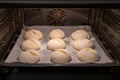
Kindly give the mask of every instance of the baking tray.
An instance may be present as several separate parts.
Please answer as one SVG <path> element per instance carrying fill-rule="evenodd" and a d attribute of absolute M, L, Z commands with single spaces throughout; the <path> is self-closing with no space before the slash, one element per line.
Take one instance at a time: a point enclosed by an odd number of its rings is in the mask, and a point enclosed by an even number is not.
<path fill-rule="evenodd" d="M 24 40 L 23 36 L 27 30 L 31 29 L 31 28 L 39 30 L 43 33 L 43 38 L 44 39 L 40 40 L 42 45 L 41 49 L 38 51 L 40 52 L 42 56 L 41 60 L 37 63 L 34 64 L 54 64 L 52 65 L 57 64 L 52 62 L 51 63 L 50 55 L 52 52 L 52 51 L 47 49 L 46 47 L 46 43 L 50 40 L 49 37 L 50 30 L 51 32 L 54 29 L 59 29 L 63 30 L 66 36 L 65 35 L 65 39 L 62 40 L 64 40 L 66 44 L 66 48 L 65 49 L 69 51 L 71 55 L 72 60 L 69 62 L 63 64 L 80 64 L 84 63 L 82 62 L 78 59 L 76 55 L 77 51 L 77 50 L 74 49 L 70 43 L 72 40 L 70 36 L 72 33 L 73 32 L 79 29 L 82 29 L 87 31 L 91 36 L 91 40 L 93 43 L 95 47 L 94 48 L 98 53 L 100 55 L 100 59 L 92 64 L 97 64 L 112 63 L 113 61 L 104 51 L 96 40 L 96 39 L 93 35 L 91 31 L 91 27 L 89 26 L 25 26 L 20 35 L 19 36 L 19 37 L 16 43 L 8 56 L 5 61 L 5 63 L 19 63 L 18 58 L 19 54 L 23 51 L 22 50 L 20 47 L 21 44 Z M 23 64 L 25 65 L 25 64 L 27 65 L 28 63 Z M 86 62 L 85 64 L 87 64 Z M 32 65 L 31 63 L 30 65 Z"/>

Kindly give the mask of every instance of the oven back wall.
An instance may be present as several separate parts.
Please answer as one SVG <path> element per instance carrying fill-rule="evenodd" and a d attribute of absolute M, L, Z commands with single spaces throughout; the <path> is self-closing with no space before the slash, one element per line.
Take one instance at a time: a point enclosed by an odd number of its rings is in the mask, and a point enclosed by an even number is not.
<path fill-rule="evenodd" d="M 25 8 L 24 11 L 24 20 L 25 18 L 24 22 L 26 22 L 23 24 L 28 25 L 47 25 L 62 26 L 69 25 L 73 26 L 78 25 L 88 24 L 88 19 L 89 9 L 87 8 Z"/>

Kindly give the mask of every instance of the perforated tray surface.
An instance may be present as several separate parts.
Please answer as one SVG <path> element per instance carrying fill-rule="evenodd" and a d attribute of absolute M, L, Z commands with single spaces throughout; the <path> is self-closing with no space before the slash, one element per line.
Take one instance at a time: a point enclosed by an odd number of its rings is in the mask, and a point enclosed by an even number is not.
<path fill-rule="evenodd" d="M 12 50 L 5 61 L 5 63 L 9 63 L 20 62 L 17 59 L 19 55 L 22 51 L 22 49 L 20 47 L 21 44 L 24 40 L 23 35 L 24 37 L 24 35 L 27 30 L 27 29 L 32 28 L 39 30 L 43 33 L 43 39 L 41 40 L 42 46 L 40 50 L 38 51 L 40 52 L 42 56 L 41 60 L 37 63 L 35 64 L 47 63 L 45 64 L 49 63 L 54 64 L 56 63 L 51 62 L 50 55 L 52 52 L 52 51 L 47 49 L 46 47 L 46 43 L 50 40 L 49 37 L 50 30 L 51 32 L 54 29 L 59 29 L 63 30 L 66 36 L 65 35 L 65 39 L 62 40 L 64 40 L 66 44 L 66 48 L 65 49 L 69 51 L 71 55 L 72 60 L 69 62 L 64 64 L 69 64 L 73 63 L 71 64 L 77 63 L 79 64 L 84 63 L 80 61 L 76 56 L 77 52 L 70 44 L 71 40 L 72 41 L 70 36 L 72 32 L 73 32 L 79 29 L 86 30 L 91 36 L 91 40 L 93 43 L 95 47 L 94 48 L 98 53 L 100 55 L 100 59 L 97 61 L 93 63 L 97 64 L 104 63 L 108 63 L 113 62 L 111 58 L 107 56 L 107 55 L 104 51 L 100 46 L 98 42 L 96 40 L 91 31 L 91 30 L 90 26 L 26 26 L 26 28 L 22 30 L 21 34 L 20 34 L 18 39 Z"/>

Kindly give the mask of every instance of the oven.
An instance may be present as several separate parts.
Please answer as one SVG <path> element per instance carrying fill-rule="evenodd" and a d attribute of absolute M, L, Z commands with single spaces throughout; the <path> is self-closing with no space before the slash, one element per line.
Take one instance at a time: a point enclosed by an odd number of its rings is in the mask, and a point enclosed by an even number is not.
<path fill-rule="evenodd" d="M 48 0 L 38 1 L 40 0 L 31 1 L 25 0 L 27 1 L 9 1 L 5 0 L 7 1 L 0 1 L 0 56 L 0 79 L 7 80 L 23 80 L 27 79 L 31 80 L 38 79 L 46 79 L 44 80 L 52 79 L 59 79 L 57 80 L 66 79 L 83 79 L 85 80 L 90 79 L 97 80 L 95 79 L 102 80 L 100 79 L 111 80 L 119 80 L 120 78 L 119 76 L 120 72 L 120 8 L 120 1 L 106 0 L 99 1 L 93 0 L 94 1 L 84 0 L 67 1 Z M 90 40 L 92 41 L 94 45 L 93 49 L 94 49 L 98 52 L 100 57 L 97 61 L 93 62 L 83 62 L 79 60 L 76 56 L 77 52 L 71 45 L 72 40 L 70 36 L 75 30 L 83 30 L 87 31 L 90 35 Z M 20 62 L 18 59 L 21 52 L 22 52 L 21 45 L 24 40 L 24 36 L 27 31 L 32 30 L 32 29 L 36 29 L 42 32 L 43 36 L 42 40 L 40 40 L 42 48 L 38 50 L 42 55 L 42 57 L 40 61 L 36 63 L 28 63 Z M 61 29 L 65 33 L 65 37 L 63 40 L 65 41 L 66 45 L 65 51 L 66 50 L 71 53 L 71 59 L 69 62 L 65 63 L 56 63 L 52 61 L 50 55 L 53 51 L 49 50 L 46 48 L 47 44 L 50 39 L 49 36 L 50 32 L 55 29 Z"/>

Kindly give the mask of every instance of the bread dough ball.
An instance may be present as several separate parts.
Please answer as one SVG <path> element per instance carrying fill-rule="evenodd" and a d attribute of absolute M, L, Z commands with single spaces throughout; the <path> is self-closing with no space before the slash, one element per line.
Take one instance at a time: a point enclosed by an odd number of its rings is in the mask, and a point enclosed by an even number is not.
<path fill-rule="evenodd" d="M 77 30 L 75 31 L 71 34 L 71 36 L 72 40 L 81 39 L 90 39 L 90 35 L 88 34 L 89 33 L 83 30 Z"/>
<path fill-rule="evenodd" d="M 94 45 L 93 44 L 91 40 L 85 39 L 79 40 L 81 39 L 77 39 L 77 40 L 71 42 L 71 43 L 73 47 L 74 48 L 79 51 L 80 50 L 84 48 L 93 48 Z"/>
<path fill-rule="evenodd" d="M 21 44 L 21 48 L 24 50 L 32 49 L 36 49 L 37 50 L 41 48 L 41 44 L 39 40 L 35 39 L 28 39 L 22 42 L 24 43 Z"/>
<path fill-rule="evenodd" d="M 66 45 L 64 41 L 60 39 L 57 38 L 49 40 L 47 44 L 47 48 L 50 50 L 63 49 L 67 46 Z"/>
<path fill-rule="evenodd" d="M 85 48 L 81 50 L 80 50 L 77 55 L 78 59 L 83 62 L 94 62 L 98 60 L 99 58 L 99 54 L 93 49 L 89 48 Z"/>
<path fill-rule="evenodd" d="M 39 30 L 32 29 L 28 31 L 24 34 L 24 38 L 25 40 L 28 39 L 34 39 L 34 38 L 39 40 L 42 39 L 43 35 Z"/>
<path fill-rule="evenodd" d="M 67 62 L 71 60 L 71 56 L 69 52 L 63 49 L 59 49 L 51 53 L 51 60 L 56 63 L 63 63 Z"/>
<path fill-rule="evenodd" d="M 49 37 L 52 39 L 56 38 L 63 39 L 65 36 L 64 32 L 60 29 L 54 29 L 56 30 L 52 30 L 50 33 Z"/>
<path fill-rule="evenodd" d="M 23 63 L 38 63 L 36 62 L 40 61 L 41 57 L 39 56 L 41 56 L 39 52 L 35 50 L 31 49 L 29 50 L 24 51 L 21 53 L 20 54 L 18 58 L 19 61 Z"/>

